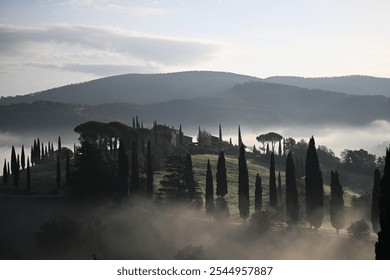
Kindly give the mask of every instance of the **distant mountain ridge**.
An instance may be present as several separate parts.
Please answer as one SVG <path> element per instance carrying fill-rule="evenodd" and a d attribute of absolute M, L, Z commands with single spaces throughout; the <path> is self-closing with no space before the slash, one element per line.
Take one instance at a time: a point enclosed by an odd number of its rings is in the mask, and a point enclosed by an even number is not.
<path fill-rule="evenodd" d="M 239 124 L 255 128 L 271 125 L 322 125 L 329 124 L 364 125 L 377 120 L 383 120 L 390 121 L 390 98 L 383 96 L 363 96 L 319 90 L 312 90 L 284 85 L 262 82 L 249 82 L 237 85 L 221 94 L 190 99 L 173 100 L 150 104 L 139 105 L 124 103 L 117 103 L 93 105 L 79 105 L 45 101 L 35 102 L 31 104 L 25 103 L 6 105 L 0 105 L 0 128 L 5 131 L 13 131 L 29 129 L 48 129 L 54 127 L 73 127 L 85 121 L 92 120 L 107 122 L 118 121 L 131 125 L 133 116 L 138 115 L 143 122 L 150 125 L 156 120 L 160 123 L 165 123 L 177 126 L 181 124 L 202 127 L 222 123 L 226 126 L 235 126 Z"/>
<path fill-rule="evenodd" d="M 77 104 L 95 105 L 109 103 L 116 103 L 147 104 L 179 99 L 186 99 L 216 95 L 224 92 L 230 89 L 235 85 L 251 81 L 259 81 L 259 78 L 231 73 L 223 72 L 201 71 L 192 71 L 188 72 L 183 72 L 160 74 L 128 74 L 108 77 L 77 84 L 68 85 L 39 92 L 27 95 L 5 98 L 0 98 L 0 104 L 5 105 L 20 103 L 29 103 L 37 101 L 47 101 Z"/>
<path fill-rule="evenodd" d="M 308 78 L 289 76 L 275 76 L 264 79 L 265 82 L 277 83 L 311 89 L 317 89 L 340 92 L 359 95 L 382 95 L 390 97 L 390 78 L 381 78 L 369 76 L 352 75 L 350 76 L 333 77 L 315 78 Z"/>

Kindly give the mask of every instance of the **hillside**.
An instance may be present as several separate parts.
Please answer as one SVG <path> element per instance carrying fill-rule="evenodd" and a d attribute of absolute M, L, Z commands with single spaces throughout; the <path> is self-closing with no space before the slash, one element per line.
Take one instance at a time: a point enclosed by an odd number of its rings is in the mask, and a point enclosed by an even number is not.
<path fill-rule="evenodd" d="M 312 78 L 278 76 L 270 77 L 263 80 L 266 82 L 276 83 L 312 89 L 317 89 L 341 92 L 360 95 L 379 95 L 390 96 L 390 78 L 380 78 L 368 76 L 351 75 L 353 76 L 334 77 Z"/>
<path fill-rule="evenodd" d="M 6 105 L 0 105 L 0 126 L 3 131 L 14 131 L 57 128 L 63 127 L 72 128 L 85 121 L 92 120 L 107 122 L 112 121 L 118 121 L 130 124 L 133 116 L 138 115 L 145 124 L 152 124 L 155 119 L 160 123 L 170 123 L 175 125 L 198 126 L 215 125 L 222 122 L 225 126 L 241 124 L 256 128 L 259 124 L 274 125 L 296 125 L 309 124 L 320 125 L 329 124 L 364 125 L 376 120 L 385 120 L 390 121 L 390 98 L 382 96 L 363 96 L 318 90 L 312 90 L 277 84 L 258 82 L 252 82 L 235 86 L 231 89 L 219 95 L 182 100 L 174 100 L 153 104 L 137 105 L 122 103 L 116 103 L 96 105 L 79 105 L 41 101 L 30 104 L 26 103 Z"/>
<path fill-rule="evenodd" d="M 170 100 L 181 99 L 186 99 L 216 95 L 224 92 L 237 84 L 259 80 L 258 78 L 231 73 L 219 72 L 193 71 L 191 72 L 183 72 L 163 74 L 131 74 L 121 75 L 103 78 L 79 84 L 69 85 L 27 95 L 5 98 L 0 98 L 0 104 L 30 103 L 36 101 L 47 101 L 68 103 L 93 105 L 109 103 L 124 103 L 141 104 L 156 103 Z"/>

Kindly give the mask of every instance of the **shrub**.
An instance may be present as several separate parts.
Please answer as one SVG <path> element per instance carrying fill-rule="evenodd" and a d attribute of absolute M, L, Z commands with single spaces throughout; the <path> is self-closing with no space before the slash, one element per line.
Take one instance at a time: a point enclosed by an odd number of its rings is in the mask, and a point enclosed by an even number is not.
<path fill-rule="evenodd" d="M 348 230 L 349 237 L 354 239 L 361 240 L 367 240 L 369 237 L 369 226 L 363 219 L 359 221 L 352 222 L 350 226 L 347 230 Z"/>

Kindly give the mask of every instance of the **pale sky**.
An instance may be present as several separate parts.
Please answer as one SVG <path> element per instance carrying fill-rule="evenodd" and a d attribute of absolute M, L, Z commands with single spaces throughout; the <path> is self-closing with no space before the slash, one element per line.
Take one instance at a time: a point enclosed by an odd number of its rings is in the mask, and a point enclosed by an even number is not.
<path fill-rule="evenodd" d="M 0 0 L 0 96 L 25 94 L 71 83 L 77 83 L 106 76 L 129 73 L 157 73 L 196 70 L 206 70 L 225 71 L 250 75 L 263 78 L 276 75 L 316 77 L 349 75 L 354 74 L 390 77 L 390 0 L 322 0 L 190 0 L 129 1 L 119 0 L 65 0 L 61 1 L 47 0 L 6 1 Z"/>

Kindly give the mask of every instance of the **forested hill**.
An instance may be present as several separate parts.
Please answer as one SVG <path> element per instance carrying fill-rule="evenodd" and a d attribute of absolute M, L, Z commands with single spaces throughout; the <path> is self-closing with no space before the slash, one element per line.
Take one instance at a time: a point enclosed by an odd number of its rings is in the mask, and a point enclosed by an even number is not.
<path fill-rule="evenodd" d="M 160 123 L 180 124 L 196 126 L 215 125 L 219 123 L 230 125 L 244 124 L 256 128 L 260 125 L 318 124 L 318 125 L 334 123 L 340 124 L 363 125 L 379 119 L 390 121 L 390 98 L 382 96 L 362 96 L 318 90 L 311 90 L 283 85 L 260 82 L 252 82 L 235 86 L 231 89 L 219 95 L 183 100 L 174 100 L 152 104 L 140 105 L 117 103 L 94 105 L 79 105 L 42 101 L 31 104 L 24 103 L 0 106 L 0 126 L 2 130 L 41 129 L 47 129 L 51 127 L 73 127 L 82 122 L 92 120 L 108 122 L 113 121 L 120 121 L 128 124 L 132 122 L 132 117 L 137 115 L 146 123 L 151 124 L 155 119 Z"/>
<path fill-rule="evenodd" d="M 264 81 L 269 82 L 295 86 L 312 89 L 318 89 L 341 92 L 352 94 L 365 95 L 382 95 L 390 97 L 390 78 L 381 78 L 366 76 L 353 75 L 353 76 L 318 78 L 289 77 L 283 76 L 275 76 L 264 79 Z"/>
<path fill-rule="evenodd" d="M 192 71 L 164 74 L 128 74 L 103 78 L 83 83 L 65 86 L 27 95 L 0 99 L 0 104 L 4 105 L 20 103 L 30 103 L 36 101 L 48 101 L 78 104 L 94 105 L 110 103 L 124 103 L 141 104 L 156 103 L 170 100 L 195 98 L 216 95 L 224 92 L 230 89 L 235 85 L 251 81 L 261 80 L 254 77 L 222 72 Z"/>

